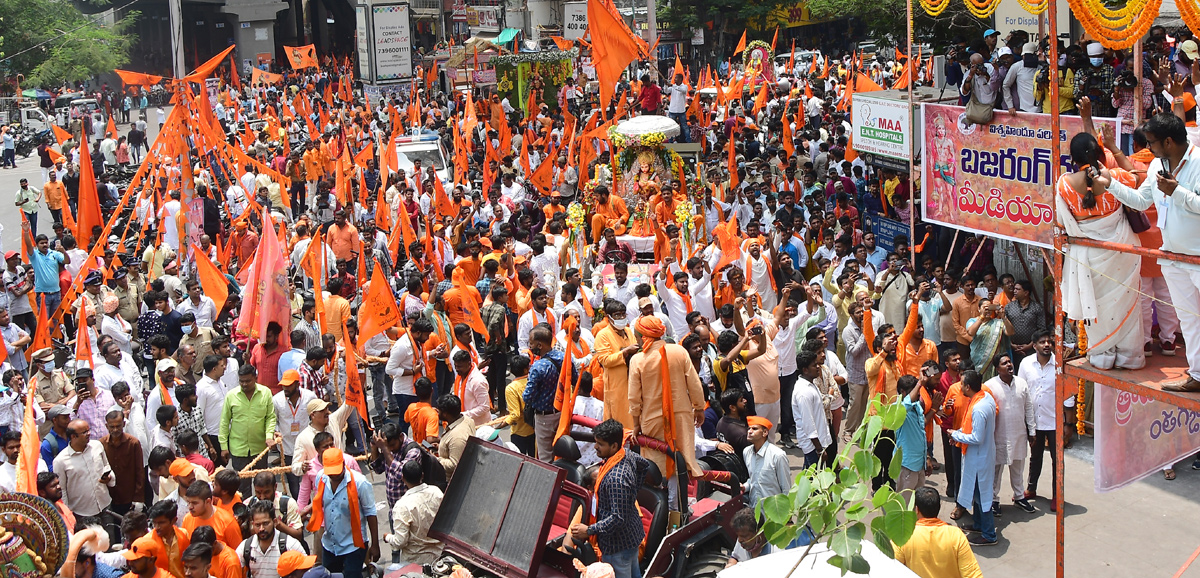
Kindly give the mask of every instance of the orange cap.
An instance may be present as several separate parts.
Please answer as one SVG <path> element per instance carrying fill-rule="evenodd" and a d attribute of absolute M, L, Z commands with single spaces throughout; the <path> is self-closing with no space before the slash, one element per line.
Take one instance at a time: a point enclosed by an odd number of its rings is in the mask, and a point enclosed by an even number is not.
<path fill-rule="evenodd" d="M 126 560 L 131 561 L 143 558 L 156 557 L 154 558 L 162 557 L 162 552 L 160 546 L 154 539 L 154 531 L 140 537 L 132 543 L 129 549 L 123 551 L 122 555 Z"/>
<path fill-rule="evenodd" d="M 278 381 L 279 385 L 286 386 L 300 382 L 300 375 L 297 369 L 289 369 L 284 372 Z"/>
<path fill-rule="evenodd" d="M 338 475 L 343 473 L 344 469 L 344 459 L 342 450 L 335 448 L 329 448 L 322 454 L 322 461 L 324 474 L 329 475 Z"/>
<path fill-rule="evenodd" d="M 747 416 L 747 426 L 758 426 L 768 430 L 770 430 L 773 426 L 772 422 L 766 418 L 759 416 Z"/>
<path fill-rule="evenodd" d="M 169 474 L 172 476 L 185 476 L 193 471 L 193 464 L 184 458 L 177 458 L 172 461 L 169 467 Z"/>
<path fill-rule="evenodd" d="M 277 568 L 278 574 L 281 578 L 285 578 L 297 570 L 305 570 L 310 569 L 316 564 L 316 555 L 307 556 L 300 552 L 296 551 L 287 551 L 280 555 L 277 562 Z"/>

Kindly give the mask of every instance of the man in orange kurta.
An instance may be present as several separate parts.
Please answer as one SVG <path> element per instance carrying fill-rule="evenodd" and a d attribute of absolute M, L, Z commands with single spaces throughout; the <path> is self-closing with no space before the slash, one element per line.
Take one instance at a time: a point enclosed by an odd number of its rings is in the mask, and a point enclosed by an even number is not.
<path fill-rule="evenodd" d="M 362 253 L 362 242 L 357 228 L 352 224 L 348 222 L 347 216 L 344 210 L 340 209 L 335 214 L 335 220 L 329 227 L 326 234 L 327 241 L 336 258 L 351 261 Z"/>
<path fill-rule="evenodd" d="M 629 362 L 629 404 L 635 432 L 660 440 L 667 441 L 684 459 L 690 475 L 695 477 L 703 474 L 695 456 L 695 428 L 703 422 L 705 403 L 703 389 L 696 370 L 683 346 L 665 343 L 661 338 L 665 333 L 665 325 L 657 316 L 639 317 L 634 329 L 644 337 L 641 351 L 633 355 Z M 666 454 L 649 448 L 643 448 L 644 456 L 654 462 L 668 481 L 669 498 L 673 509 L 678 509 L 678 479 L 675 473 L 675 465 Z"/>
<path fill-rule="evenodd" d="M 629 388 L 630 360 L 640 349 L 633 331 L 628 325 L 626 305 L 615 299 L 609 301 L 605 306 L 606 320 L 611 321 L 596 332 L 594 344 L 595 358 L 603 370 L 603 381 L 604 417 L 619 420 L 626 429 L 634 429 L 635 424 L 630 413 L 629 396 Z"/>
<path fill-rule="evenodd" d="M 618 196 L 612 196 L 606 186 L 598 186 L 595 191 L 595 211 L 591 221 L 593 242 L 599 242 L 604 228 L 612 227 L 617 235 L 623 235 L 626 231 L 626 227 L 630 214 L 624 200 Z"/>

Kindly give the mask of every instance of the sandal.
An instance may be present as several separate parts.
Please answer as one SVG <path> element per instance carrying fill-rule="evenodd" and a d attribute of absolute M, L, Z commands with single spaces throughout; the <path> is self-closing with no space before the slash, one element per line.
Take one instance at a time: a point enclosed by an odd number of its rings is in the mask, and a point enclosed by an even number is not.
<path fill-rule="evenodd" d="M 951 513 L 950 518 L 953 520 L 957 520 L 961 518 L 966 514 L 966 510 L 960 506 L 956 506 L 955 510 Z"/>
<path fill-rule="evenodd" d="M 1172 468 L 1173 469 L 1168 469 L 1163 471 L 1164 477 L 1167 481 L 1175 480 L 1176 476 L 1176 471 Z"/>

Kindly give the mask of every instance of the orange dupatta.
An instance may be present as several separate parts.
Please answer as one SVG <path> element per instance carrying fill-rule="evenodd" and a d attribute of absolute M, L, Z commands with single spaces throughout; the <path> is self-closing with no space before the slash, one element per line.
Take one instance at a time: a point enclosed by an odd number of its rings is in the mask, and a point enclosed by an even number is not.
<path fill-rule="evenodd" d="M 347 480 L 347 497 L 353 536 L 353 543 L 358 548 L 365 548 L 365 542 L 362 532 L 358 491 L 352 474 L 344 469 L 345 476 Z M 306 529 L 313 533 L 324 526 L 323 498 L 327 476 L 322 475 L 312 499 L 312 509 L 310 521 Z"/>

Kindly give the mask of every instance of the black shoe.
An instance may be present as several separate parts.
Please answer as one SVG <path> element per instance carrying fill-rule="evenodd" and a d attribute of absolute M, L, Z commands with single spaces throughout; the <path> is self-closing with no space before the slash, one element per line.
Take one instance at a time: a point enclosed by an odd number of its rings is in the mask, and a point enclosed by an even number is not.
<path fill-rule="evenodd" d="M 1191 469 L 1196 470 L 1200 470 L 1200 458 L 1196 458 L 1198 459 L 1194 460 L 1191 466 Z"/>
<path fill-rule="evenodd" d="M 1035 508 L 1027 499 L 1021 498 L 1023 499 L 1016 500 L 1015 499 L 1013 503 L 1028 513 L 1032 513 L 1037 512 Z"/>
<path fill-rule="evenodd" d="M 1001 517 L 1002 515 L 999 502 L 993 502 L 991 510 L 995 517 Z"/>
<path fill-rule="evenodd" d="M 979 529 L 972 525 L 964 525 L 959 528 L 964 532 L 968 534 L 976 534 L 981 533 Z"/>
<path fill-rule="evenodd" d="M 797 447 L 795 441 L 789 436 L 781 436 L 779 441 L 779 445 L 784 448 L 793 448 Z"/>
<path fill-rule="evenodd" d="M 969 535 L 966 540 L 973 546 L 992 546 L 997 544 L 999 540 L 988 540 L 984 539 L 981 535 Z"/>

